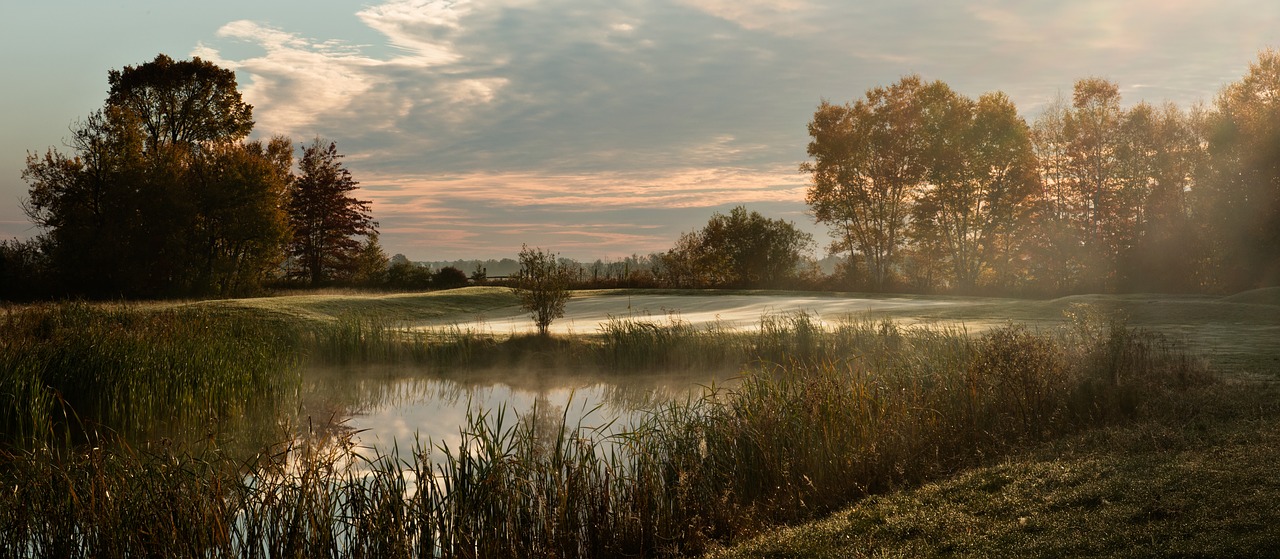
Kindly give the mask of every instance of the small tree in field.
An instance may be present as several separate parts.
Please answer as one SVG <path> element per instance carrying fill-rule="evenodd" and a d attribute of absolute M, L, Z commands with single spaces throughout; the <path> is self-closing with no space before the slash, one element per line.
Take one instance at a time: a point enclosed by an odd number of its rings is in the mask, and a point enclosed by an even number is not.
<path fill-rule="evenodd" d="M 570 296 L 569 288 L 572 270 L 569 266 L 559 262 L 555 253 L 545 252 L 538 248 L 530 249 L 527 245 L 523 245 L 519 257 L 521 270 L 516 289 L 523 308 L 529 312 L 537 327 L 540 335 L 547 335 L 549 326 L 553 320 L 563 316 L 566 303 Z"/>

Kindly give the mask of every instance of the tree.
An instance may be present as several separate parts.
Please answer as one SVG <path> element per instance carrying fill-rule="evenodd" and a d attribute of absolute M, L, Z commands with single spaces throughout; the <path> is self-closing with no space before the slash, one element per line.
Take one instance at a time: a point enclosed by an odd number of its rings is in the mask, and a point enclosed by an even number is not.
<path fill-rule="evenodd" d="M 1032 129 L 1032 144 L 1038 163 L 1041 187 L 1030 210 L 1035 212 L 1029 238 L 1033 256 L 1029 268 L 1030 281 L 1040 288 L 1052 292 L 1060 292 L 1070 289 L 1081 281 L 1084 273 L 1080 261 L 1077 238 L 1073 228 L 1076 204 L 1069 178 L 1070 159 L 1066 126 L 1070 109 L 1067 101 L 1060 96 L 1035 120 Z"/>
<path fill-rule="evenodd" d="M 748 213 L 745 207 L 739 206 L 732 209 L 728 215 L 715 213 L 701 230 L 683 235 L 674 248 L 668 251 L 667 267 L 670 273 L 679 272 L 678 277 L 685 285 L 750 288 L 777 288 L 795 280 L 814 243 L 812 236 L 795 228 L 794 224 L 778 219 L 766 218 L 757 212 Z"/>
<path fill-rule="evenodd" d="M 1029 128 L 1017 113 L 1016 106 L 1002 93 L 987 93 L 974 102 L 957 94 L 944 84 L 937 82 L 922 90 L 927 175 L 928 181 L 913 206 L 911 230 L 916 253 L 929 260 L 940 257 L 948 263 L 953 286 L 963 291 L 973 290 L 986 275 L 988 283 L 1008 286 L 1013 276 L 1009 256 L 1024 233 L 1026 201 L 1034 194 L 1037 184 L 1035 159 L 1031 148 Z"/>
<path fill-rule="evenodd" d="M 350 276 L 347 280 L 353 285 L 369 287 L 381 286 L 387 283 L 390 261 L 381 247 L 378 234 L 374 233 L 366 237 L 365 243 L 361 247 L 354 258 Z"/>
<path fill-rule="evenodd" d="M 1126 186 L 1133 184 L 1124 177 L 1121 155 L 1123 136 L 1121 128 L 1125 114 L 1120 106 L 1119 88 L 1115 83 L 1099 78 L 1088 78 L 1077 81 L 1074 87 L 1072 109 L 1065 123 L 1069 160 L 1068 173 L 1069 187 L 1073 192 L 1076 204 L 1076 228 L 1081 249 L 1078 256 L 1083 262 L 1085 285 L 1095 290 L 1104 290 L 1115 286 L 1117 257 L 1126 243 L 1130 205 L 1124 203 Z"/>
<path fill-rule="evenodd" d="M 193 157 L 189 181 L 191 187 L 190 202 L 195 209 L 193 222 L 188 230 L 197 269 L 194 274 L 198 292 L 213 293 L 225 296 L 254 290 L 267 271 L 278 269 L 290 233 L 284 207 L 292 162 L 292 143 L 288 138 L 276 137 L 265 144 L 259 141 L 244 144 L 226 143 L 213 145 Z"/>
<path fill-rule="evenodd" d="M 433 275 L 432 280 L 433 285 L 439 289 L 451 289 L 468 286 L 468 276 L 461 269 L 451 266 L 447 266 L 439 270 Z"/>
<path fill-rule="evenodd" d="M 189 61 L 176 61 L 160 53 L 154 60 L 137 67 L 127 66 L 121 71 L 111 70 L 108 77 L 110 88 L 107 104 L 130 112 L 137 118 L 151 145 L 165 142 L 196 144 L 239 140 L 247 136 L 253 128 L 252 107 L 243 102 L 238 90 L 234 71 L 222 68 L 196 57 Z"/>
<path fill-rule="evenodd" d="M 519 255 L 520 273 L 516 283 L 516 291 L 522 306 L 532 317 L 540 335 L 546 336 L 553 320 L 563 316 L 566 303 L 571 296 L 569 287 L 574 270 L 560 262 L 555 253 L 545 252 L 539 248 L 530 249 L 527 245 L 523 245 Z"/>
<path fill-rule="evenodd" d="M 109 73 L 110 93 L 105 106 L 74 127 L 68 156 L 51 149 L 42 157 L 29 154 L 23 176 L 30 188 L 24 208 L 31 220 L 47 231 L 52 266 L 72 293 L 99 297 L 228 294 L 253 290 L 277 265 L 286 230 L 281 209 L 292 144 L 281 138 L 267 143 L 242 141 L 252 127 L 251 107 L 239 100 L 233 73 L 197 59 L 180 63 L 160 54 L 153 62 Z"/>
<path fill-rule="evenodd" d="M 55 284 L 57 280 L 50 271 L 48 240 L 44 237 L 37 237 L 26 240 L 15 239 L 0 241 L 0 301 L 25 301 L 48 297 L 56 293 Z"/>
<path fill-rule="evenodd" d="M 1195 179 L 1204 165 L 1205 155 L 1198 123 L 1199 116 L 1185 113 L 1171 103 L 1158 108 L 1142 102 L 1127 111 L 1122 128 L 1124 139 L 1120 158 L 1129 182 L 1122 192 L 1131 218 L 1124 230 L 1124 243 L 1117 268 L 1120 288 L 1127 290 L 1156 291 L 1187 291 L 1199 289 L 1206 282 L 1207 224 L 1194 215 L 1190 193 L 1201 190 Z"/>
<path fill-rule="evenodd" d="M 363 244 L 357 237 L 376 235 L 377 225 L 370 213 L 370 202 L 348 196 L 359 185 L 339 160 L 343 157 L 338 152 L 334 142 L 325 143 L 317 137 L 314 142 L 305 148 L 299 165 L 300 174 L 293 183 L 288 205 L 288 213 L 293 236 L 288 252 L 294 259 L 293 275 L 307 280 L 314 287 L 331 279 L 349 274 Z"/>
<path fill-rule="evenodd" d="M 809 174 L 812 180 L 806 199 L 817 221 L 831 226 L 835 240 L 831 248 L 833 255 L 844 252 L 857 253 L 867 269 L 872 289 L 881 290 L 889 286 L 912 200 L 926 177 L 925 150 L 921 142 L 922 112 L 918 97 L 925 85 L 918 76 L 907 76 L 892 86 L 870 89 L 864 98 L 851 105 L 837 106 L 823 100 L 808 127 L 812 140 L 808 146 L 808 155 L 814 159 L 801 165 L 801 171 Z"/>
<path fill-rule="evenodd" d="M 1235 290 L 1280 284 L 1280 127 L 1276 123 L 1280 122 L 1280 52 L 1268 50 L 1263 52 L 1241 80 L 1227 86 L 1218 96 L 1206 123 L 1209 161 L 1202 199 L 1211 234 L 1214 264 L 1220 276 L 1222 289 Z"/>

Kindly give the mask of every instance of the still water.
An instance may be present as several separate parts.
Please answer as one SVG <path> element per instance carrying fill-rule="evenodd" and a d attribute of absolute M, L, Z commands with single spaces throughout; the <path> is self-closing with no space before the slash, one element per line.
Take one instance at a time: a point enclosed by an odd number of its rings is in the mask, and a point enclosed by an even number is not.
<path fill-rule="evenodd" d="M 626 430 L 661 403 L 699 397 L 707 390 L 733 384 L 731 374 L 710 375 L 706 373 L 563 375 L 545 371 L 514 370 L 456 377 L 416 373 L 406 368 L 360 368 L 313 369 L 305 373 L 300 423 L 312 429 L 328 430 L 330 435 L 350 435 L 360 453 L 370 457 L 398 450 L 402 453 L 418 448 L 433 448 L 432 459 L 442 458 L 441 444 L 456 450 L 470 414 L 487 413 L 491 423 L 502 409 L 504 429 L 515 424 L 518 418 L 532 418 L 553 425 L 602 430 L 602 434 Z"/>

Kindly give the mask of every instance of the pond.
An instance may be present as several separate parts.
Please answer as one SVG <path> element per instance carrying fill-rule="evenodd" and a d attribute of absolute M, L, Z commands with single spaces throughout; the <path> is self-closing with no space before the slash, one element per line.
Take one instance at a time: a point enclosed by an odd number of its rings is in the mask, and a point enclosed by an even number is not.
<path fill-rule="evenodd" d="M 434 461 L 443 457 L 440 445 L 456 450 L 470 414 L 487 413 L 491 422 L 502 412 L 504 428 L 531 418 L 545 425 L 562 425 L 611 433 L 627 429 L 663 402 L 699 397 L 705 390 L 732 385 L 734 375 L 684 372 L 631 374 L 565 374 L 542 370 L 513 370 L 470 373 L 455 377 L 429 373 L 402 367 L 312 368 L 304 373 L 299 423 L 332 436 L 351 436 L 358 453 L 368 457 L 429 447 Z"/>

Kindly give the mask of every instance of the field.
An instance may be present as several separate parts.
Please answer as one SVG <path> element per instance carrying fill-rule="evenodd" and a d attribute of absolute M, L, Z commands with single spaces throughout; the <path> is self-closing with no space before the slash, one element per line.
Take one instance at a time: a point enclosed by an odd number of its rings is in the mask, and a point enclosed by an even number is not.
<path fill-rule="evenodd" d="M 1012 323 L 1047 329 L 1062 324 L 1073 309 L 1088 308 L 1092 312 L 1119 317 L 1132 327 L 1164 333 L 1233 375 L 1280 374 L 1280 288 L 1269 288 L 1224 297 L 1197 295 L 1084 295 L 1045 300 L 974 297 L 726 291 L 617 290 L 579 292 L 570 301 L 564 317 L 552 324 L 552 331 L 564 335 L 593 335 L 611 318 L 631 318 L 659 321 L 671 317 L 695 327 L 716 326 L 730 329 L 757 328 L 762 317 L 807 312 L 815 321 L 829 325 L 850 317 L 874 321 L 888 319 L 905 326 L 918 325 L 961 328 L 974 334 Z M 197 304 L 231 309 L 262 310 L 292 318 L 326 321 L 357 313 L 378 313 L 398 324 L 424 328 L 458 325 L 500 335 L 533 332 L 533 325 L 511 294 L 502 288 L 475 287 L 438 293 L 385 295 L 333 294 L 221 301 Z"/>
<path fill-rule="evenodd" d="M 1280 543 L 1277 486 L 1270 475 L 1280 440 L 1277 376 L 1280 289 L 1226 296 L 1083 296 L 1044 301 L 985 298 L 633 291 L 579 292 L 552 338 L 530 335 L 512 294 L 496 287 L 427 294 L 378 295 L 338 293 L 223 301 L 96 306 L 75 304 L 8 309 L 0 351 L 0 390 L 14 397 L 2 416 L 11 439 L 1 482 L 16 489 L 0 499 L 0 548 L 35 556 L 145 554 L 180 543 L 189 556 L 361 555 L 457 556 L 554 555 L 567 557 L 699 555 L 734 557 L 993 555 L 1265 556 Z M 655 403 L 647 419 L 620 435 L 603 435 L 554 413 L 514 419 L 497 410 L 472 410 L 442 459 L 420 447 L 395 455 L 357 455 L 358 432 L 297 429 L 299 388 L 309 381 L 308 365 L 384 363 L 429 376 L 529 377 L 553 383 L 566 368 L 618 377 L 732 366 L 740 375 L 734 387 L 682 402 Z M 196 425 L 195 441 L 166 432 L 163 445 L 149 439 L 175 406 L 186 411 L 169 422 Z M 218 431 L 270 411 L 267 425 L 294 427 L 225 437 Z"/>

